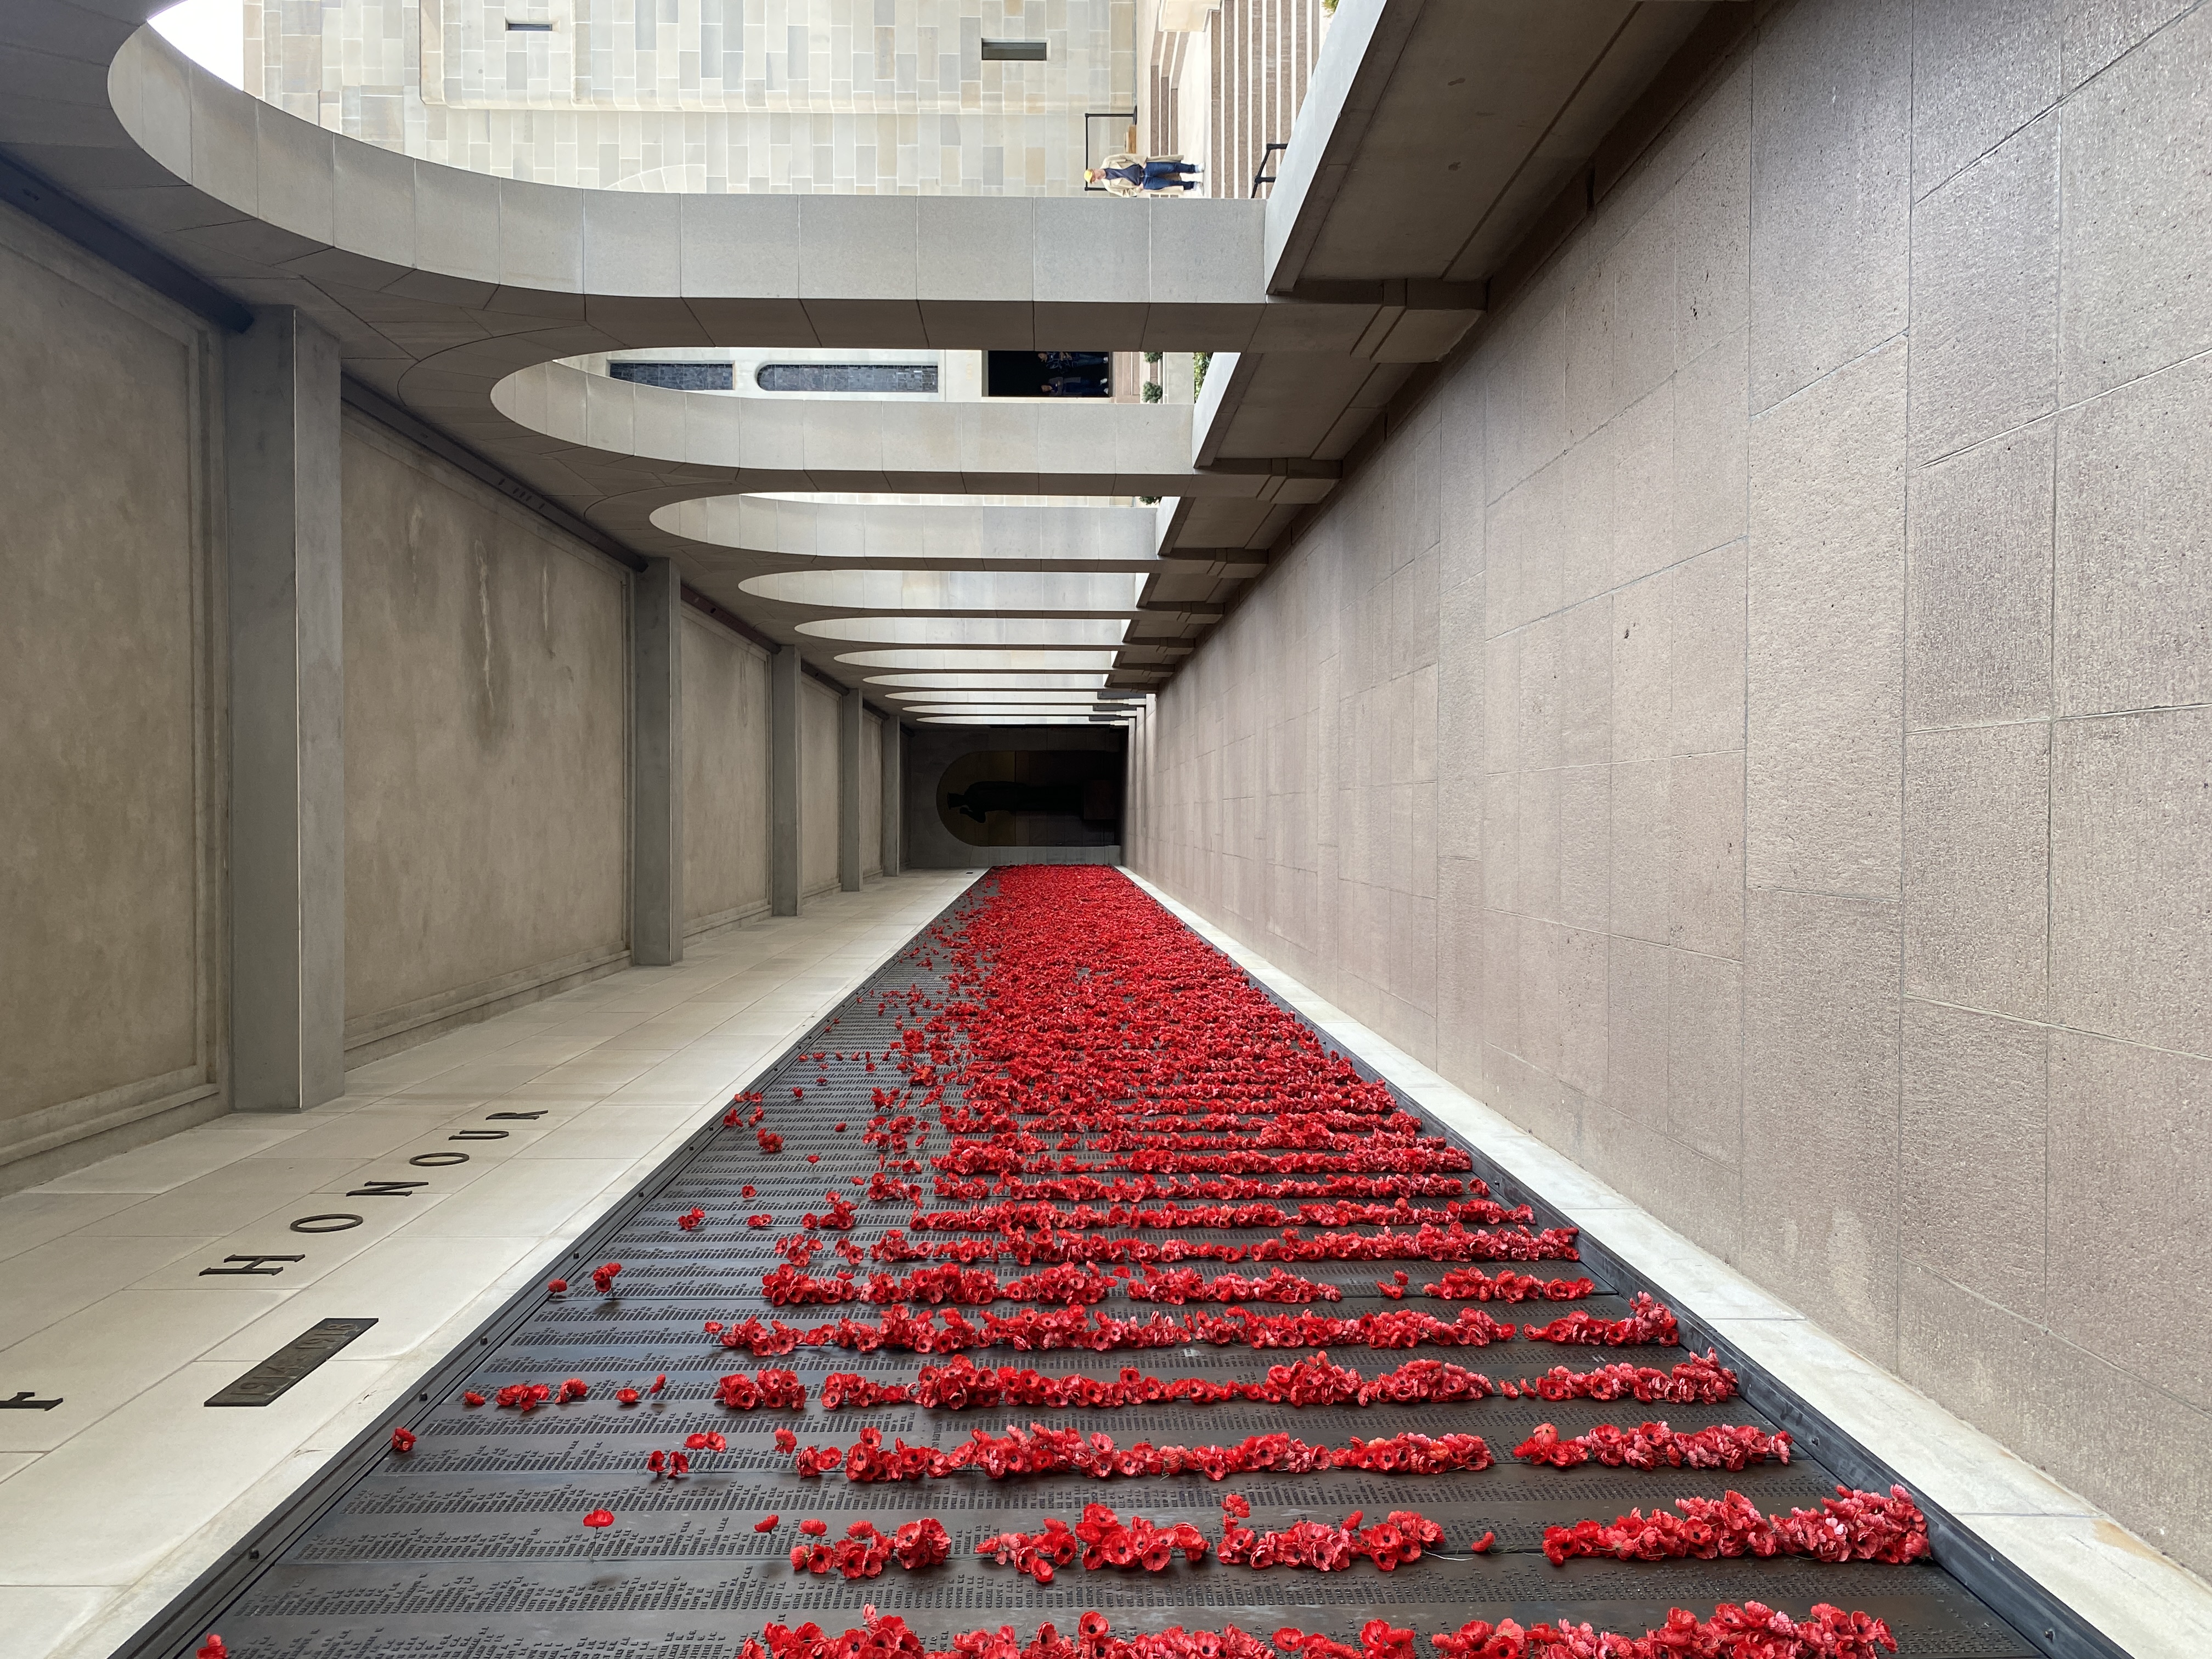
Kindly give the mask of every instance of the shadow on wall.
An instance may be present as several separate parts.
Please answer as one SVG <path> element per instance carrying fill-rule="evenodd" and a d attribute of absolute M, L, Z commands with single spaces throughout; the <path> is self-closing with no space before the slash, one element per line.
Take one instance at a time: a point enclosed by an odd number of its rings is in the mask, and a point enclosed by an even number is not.
<path fill-rule="evenodd" d="M 1111 860 L 1119 850 L 1125 744 L 1122 731 L 1049 727 L 926 728 L 910 734 L 907 768 L 908 863 L 917 867 L 965 867 L 979 862 L 978 848 L 1019 854 L 1018 861 L 1032 861 L 1026 849 L 1067 849 Z"/>

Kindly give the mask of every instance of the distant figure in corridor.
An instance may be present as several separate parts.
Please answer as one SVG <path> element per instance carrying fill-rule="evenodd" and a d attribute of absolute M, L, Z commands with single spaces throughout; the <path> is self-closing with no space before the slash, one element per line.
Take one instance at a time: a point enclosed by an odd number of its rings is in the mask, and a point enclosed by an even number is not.
<path fill-rule="evenodd" d="M 947 795 L 946 805 L 981 824 L 991 811 L 1078 816 L 1082 813 L 1082 791 L 1079 785 L 1040 785 L 1004 781 L 982 781 L 971 784 L 963 793 Z"/>
<path fill-rule="evenodd" d="M 1145 161 L 1127 153 L 1109 157 L 1099 168 L 1085 171 L 1086 181 L 1103 185 L 1108 191 L 1121 196 L 1176 189 L 1188 191 L 1199 188 L 1196 176 L 1202 169 L 1176 156 L 1163 156 Z"/>

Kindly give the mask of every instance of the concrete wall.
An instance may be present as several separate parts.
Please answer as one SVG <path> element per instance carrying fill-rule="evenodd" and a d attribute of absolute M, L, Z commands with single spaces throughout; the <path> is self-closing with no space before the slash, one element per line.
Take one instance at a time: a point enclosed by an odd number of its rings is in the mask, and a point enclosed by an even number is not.
<path fill-rule="evenodd" d="M 2161 3 L 2124 10 L 1808 0 L 1780 9 L 1534 280 L 1511 296 L 1273 572 L 1166 689 L 1133 753 L 1130 861 L 1345 1007 L 2197 1569 L 2212 1568 L 2212 1334 L 2173 1299 L 2212 1281 L 2212 216 L 2197 210 L 2212 155 L 2212 11 Z"/>
<path fill-rule="evenodd" d="M 0 621 L 0 1188 L 19 1187 L 221 1112 L 222 836 L 214 536 L 220 503 L 218 348 L 201 325 L 9 210 L 0 208 L 0 538 L 8 582 Z"/>
<path fill-rule="evenodd" d="M 682 637 L 684 886 L 687 932 L 698 932 L 767 912 L 769 902 L 769 708 L 768 654 L 759 647 L 687 607 Z"/>
<path fill-rule="evenodd" d="M 883 873 L 883 717 L 872 710 L 864 710 L 861 728 L 861 751 L 860 760 L 861 793 L 860 820 L 863 877 L 879 876 Z"/>
<path fill-rule="evenodd" d="M 799 682 L 799 784 L 800 813 L 799 882 L 802 896 L 837 887 L 839 781 L 837 720 L 840 696 L 810 676 L 802 674 Z"/>
<path fill-rule="evenodd" d="M 597 553 L 378 425 L 348 413 L 344 447 L 347 1042 L 353 1062 L 520 997 L 544 994 L 627 959 L 627 574 Z"/>

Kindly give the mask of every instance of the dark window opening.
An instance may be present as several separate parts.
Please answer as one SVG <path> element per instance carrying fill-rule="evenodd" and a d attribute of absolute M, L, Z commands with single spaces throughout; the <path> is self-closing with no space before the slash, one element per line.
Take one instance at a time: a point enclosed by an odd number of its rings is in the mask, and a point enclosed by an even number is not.
<path fill-rule="evenodd" d="M 733 391 L 733 371 L 729 362 L 611 362 L 608 369 L 612 379 L 666 389 L 690 391 Z"/>
<path fill-rule="evenodd" d="M 984 39 L 981 42 L 981 55 L 982 61 L 1042 62 L 1048 60 L 1048 42 L 1041 40 Z"/>
<path fill-rule="evenodd" d="M 1103 352 L 1036 351 L 991 351 L 987 354 L 986 393 L 992 397 L 1108 398 L 1112 394 L 1110 354 Z"/>
<path fill-rule="evenodd" d="M 505 27 L 507 32 L 538 33 L 551 33 L 556 26 L 549 21 L 520 21 L 509 20 L 506 21 Z"/>
<path fill-rule="evenodd" d="M 772 363 L 761 366 L 755 378 L 763 391 L 830 392 L 934 394 L 939 391 L 939 369 L 935 364 L 868 364 Z"/>

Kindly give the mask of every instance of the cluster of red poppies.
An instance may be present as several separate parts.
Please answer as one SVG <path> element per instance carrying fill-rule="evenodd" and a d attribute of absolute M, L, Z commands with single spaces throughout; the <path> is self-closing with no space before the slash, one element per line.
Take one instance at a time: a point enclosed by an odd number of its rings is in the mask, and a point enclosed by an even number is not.
<path fill-rule="evenodd" d="M 1553 1424 L 1543 1424 L 1514 1450 L 1513 1456 L 1527 1462 L 1565 1468 L 1594 1461 L 1605 1466 L 1650 1470 L 1661 1467 L 1724 1469 L 1732 1473 L 1769 1458 L 1788 1464 L 1793 1438 L 1786 1430 L 1770 1433 L 1749 1425 L 1712 1425 L 1687 1434 L 1674 1431 L 1664 1422 L 1646 1422 L 1626 1431 L 1610 1424 L 1596 1425 L 1582 1435 L 1562 1439 Z"/>
<path fill-rule="evenodd" d="M 983 1310 L 978 1325 L 953 1307 L 917 1316 L 895 1305 L 876 1323 L 846 1318 L 831 1324 L 800 1329 L 777 1321 L 707 1322 L 703 1330 L 724 1346 L 764 1357 L 789 1353 L 798 1347 L 835 1346 L 867 1353 L 883 1350 L 946 1354 L 1001 1346 L 1025 1351 L 1156 1349 L 1204 1344 L 1267 1349 L 1346 1346 L 1396 1350 L 1422 1346 L 1483 1346 L 1513 1340 L 1515 1329 L 1478 1308 L 1463 1308 L 1449 1322 L 1415 1310 L 1365 1314 L 1341 1318 L 1316 1314 L 1255 1315 L 1239 1306 L 1220 1315 L 1191 1313 L 1175 1320 L 1156 1313 L 1145 1320 L 1123 1320 L 1076 1306 L 1050 1311 L 1030 1309 L 1004 1316 Z"/>
<path fill-rule="evenodd" d="M 1341 1152 L 1266 1152 L 1238 1150 L 1207 1153 L 1149 1147 L 1113 1153 L 1103 1163 L 1085 1160 L 1070 1153 L 1027 1152 L 1017 1147 L 964 1145 L 928 1160 L 948 1176 L 1078 1174 L 1118 1169 L 1140 1173 L 1204 1174 L 1278 1177 L 1286 1175 L 1418 1174 L 1465 1171 L 1472 1164 L 1468 1153 L 1447 1145 L 1371 1146 Z"/>
<path fill-rule="evenodd" d="M 1309 1443 L 1281 1432 L 1252 1436 L 1234 1445 L 1155 1446 L 1146 1441 L 1120 1449 L 1109 1436 L 1032 1424 L 1027 1431 L 1010 1424 L 1002 1437 L 981 1429 L 949 1451 L 907 1444 L 902 1438 L 885 1448 L 880 1429 L 863 1428 L 857 1443 L 848 1448 L 810 1446 L 794 1449 L 794 1470 L 802 1476 L 819 1475 L 843 1466 L 848 1480 L 865 1483 L 944 1479 L 973 1469 L 993 1479 L 1073 1473 L 1096 1479 L 1201 1475 L 1218 1481 L 1235 1473 L 1304 1473 L 1341 1468 L 1413 1475 L 1488 1468 L 1493 1461 L 1486 1442 L 1477 1436 L 1453 1432 L 1434 1437 L 1415 1432 L 1335 1448 Z M 779 1444 L 792 1436 L 780 1430 Z"/>
<path fill-rule="evenodd" d="M 941 1522 L 932 1517 L 905 1523 L 888 1536 L 866 1520 L 852 1522 L 845 1538 L 834 1543 L 823 1541 L 827 1524 L 819 1521 L 803 1522 L 800 1529 L 816 1540 L 794 1546 L 788 1554 L 793 1571 L 823 1575 L 836 1572 L 848 1580 L 877 1577 L 892 1560 L 906 1570 L 916 1571 L 940 1564 L 950 1556 L 950 1538 Z"/>
<path fill-rule="evenodd" d="M 1668 1308 L 1656 1302 L 1648 1293 L 1638 1291 L 1632 1299 L 1629 1317 L 1608 1321 L 1580 1310 L 1559 1316 L 1544 1326 L 1524 1325 L 1522 1333 L 1528 1340 L 1585 1346 L 1679 1345 L 1679 1331 L 1675 1316 Z"/>
<path fill-rule="evenodd" d="M 863 1609 L 864 1626 L 831 1638 L 810 1621 L 794 1632 L 780 1624 L 769 1624 L 759 1639 L 746 1641 L 736 1659 L 1279 1659 L 1273 1649 L 1231 1624 L 1217 1632 L 1187 1632 L 1180 1627 L 1121 1638 L 1111 1634 L 1109 1620 L 1096 1611 L 1083 1613 L 1073 1637 L 1062 1637 L 1051 1623 L 1042 1624 L 1028 1644 L 1022 1643 L 1011 1626 L 959 1633 L 947 1650 L 932 1651 L 897 1616 L 882 1615 L 871 1606 Z"/>
<path fill-rule="evenodd" d="M 934 1178 L 935 1193 L 941 1198 L 975 1200 L 1000 1195 L 1022 1200 L 1136 1202 L 1158 1199 L 1256 1200 L 1455 1198 L 1467 1192 L 1486 1190 L 1479 1180 L 1434 1176 L 1341 1176 L 1316 1180 L 1291 1179 L 1275 1181 L 1224 1177 L 1182 1178 L 1147 1174 L 1140 1177 L 1079 1176 L 1027 1179 L 1009 1176 L 995 1182 L 982 1178 L 963 1179 L 940 1175 Z"/>
<path fill-rule="evenodd" d="M 526 1414 L 542 1404 L 565 1404 L 588 1397 L 590 1389 L 582 1378 L 572 1377 L 562 1382 L 556 1389 L 543 1383 L 530 1382 L 505 1385 L 495 1391 L 491 1401 L 499 1407 L 516 1409 Z M 463 1394 L 464 1405 L 473 1408 L 487 1403 L 484 1396 L 472 1390 Z"/>
<path fill-rule="evenodd" d="M 1277 1566 L 1303 1567 L 1322 1571 L 1343 1571 L 1364 1557 L 1386 1572 L 1419 1559 L 1425 1547 L 1433 1547 L 1443 1541 L 1442 1525 L 1414 1511 L 1391 1511 L 1383 1522 L 1363 1528 L 1364 1511 L 1356 1511 L 1335 1526 L 1304 1520 L 1285 1530 L 1263 1532 L 1241 1524 L 1251 1514 L 1249 1503 L 1235 1493 L 1223 1498 L 1223 1533 L 1218 1556 L 1224 1564 L 1246 1565 L 1257 1570 Z"/>
<path fill-rule="evenodd" d="M 1473 1620 L 1454 1633 L 1438 1633 L 1430 1638 L 1444 1659 L 1876 1659 L 1879 1653 L 1897 1651 L 1897 1644 L 1885 1620 L 1863 1612 L 1846 1612 L 1828 1604 L 1815 1604 L 1805 1620 L 1798 1620 L 1755 1601 L 1720 1604 L 1710 1620 L 1700 1620 L 1686 1609 L 1670 1609 L 1665 1626 L 1633 1638 L 1598 1632 L 1589 1626 L 1540 1624 L 1525 1629 L 1510 1619 L 1497 1623 Z"/>
<path fill-rule="evenodd" d="M 1126 1366 L 1113 1381 L 1077 1374 L 1048 1375 L 1030 1368 L 979 1367 L 960 1354 L 941 1366 L 922 1366 L 915 1382 L 878 1383 L 851 1372 L 831 1372 L 823 1384 L 822 1404 L 830 1410 L 910 1403 L 948 1410 L 1008 1407 L 1110 1409 L 1181 1401 L 1200 1406 L 1237 1400 L 1291 1406 L 1404 1404 L 1479 1399 L 1491 1396 L 1714 1404 L 1735 1396 L 1735 1376 L 1711 1355 L 1685 1359 L 1667 1371 L 1622 1363 L 1580 1372 L 1559 1366 L 1531 1381 L 1498 1382 L 1450 1362 L 1421 1358 L 1370 1378 L 1331 1361 L 1326 1352 L 1271 1367 L 1261 1382 L 1236 1382 L 1195 1377 L 1166 1379 Z"/>
<path fill-rule="evenodd" d="M 1577 1556 L 1607 1556 L 1626 1560 L 1802 1555 L 1830 1562 L 1870 1560 L 1899 1565 L 1929 1553 L 1925 1516 L 1901 1487 L 1893 1486 L 1887 1496 L 1838 1486 L 1837 1498 L 1823 1499 L 1820 1510 L 1792 1510 L 1788 1516 L 1767 1516 L 1742 1494 L 1731 1491 L 1719 1500 L 1690 1498 L 1675 1500 L 1679 1516 L 1659 1510 L 1646 1517 L 1638 1509 L 1608 1523 L 1584 1520 L 1567 1528 L 1547 1527 L 1541 1547 L 1555 1565 Z"/>
<path fill-rule="evenodd" d="M 1055 1570 L 1080 1559 L 1085 1571 L 1111 1568 L 1164 1571 L 1178 1552 L 1193 1565 L 1203 1559 L 1212 1547 L 1197 1528 L 1184 1522 L 1159 1525 L 1138 1516 L 1122 1521 L 1109 1505 L 1090 1503 L 1074 1528 L 1055 1517 L 1048 1517 L 1041 1531 L 1031 1534 L 1011 1531 L 981 1540 L 976 1553 L 1029 1573 L 1039 1584 L 1052 1582 Z"/>
<path fill-rule="evenodd" d="M 1542 1279 L 1504 1269 L 1493 1278 L 1475 1268 L 1453 1268 L 1438 1281 L 1423 1284 L 1419 1294 L 1432 1297 L 1515 1303 L 1540 1300 L 1566 1301 L 1579 1299 L 1595 1293 L 1595 1282 L 1587 1278 Z M 1409 1277 L 1401 1271 L 1395 1274 L 1396 1285 L 1376 1287 L 1393 1296 L 1401 1294 Z"/>
<path fill-rule="evenodd" d="M 1242 1229 L 1255 1227 L 1448 1224 L 1457 1222 L 1528 1224 L 1534 1215 L 1526 1204 L 1510 1210 L 1486 1196 L 1466 1201 L 1449 1200 L 1439 1207 L 1410 1206 L 1402 1196 L 1391 1205 L 1351 1201 L 1302 1203 L 1291 1212 L 1272 1203 L 1142 1207 L 1118 1202 L 1102 1211 L 1084 1203 L 1065 1211 L 1048 1202 L 1005 1202 L 963 1210 L 921 1212 L 913 1219 L 914 1230 L 1014 1234 L 1030 1229 L 1045 1232 L 1127 1227 Z M 1468 1184 L 1487 1192 L 1478 1180 Z"/>
<path fill-rule="evenodd" d="M 848 1269 L 825 1279 L 804 1273 L 787 1263 L 763 1276 L 763 1293 L 773 1306 L 801 1305 L 860 1302 L 885 1306 L 911 1302 L 985 1305 L 1001 1299 L 1064 1304 L 1094 1304 L 1103 1299 L 1117 1284 L 1114 1278 L 1071 1266 L 1054 1267 L 1003 1283 L 991 1272 L 947 1265 L 920 1269 L 902 1276 L 878 1273 L 861 1282 Z"/>
<path fill-rule="evenodd" d="M 748 1411 L 762 1407 L 796 1409 L 804 1407 L 807 1396 L 807 1389 L 793 1371 L 768 1367 L 751 1377 L 740 1371 L 724 1376 L 716 1381 L 714 1398 L 726 1408 Z"/>
<path fill-rule="evenodd" d="M 1265 1278 L 1250 1278 L 1226 1273 L 1207 1279 L 1189 1267 L 1162 1270 L 1146 1265 L 1142 1278 L 1127 1281 L 1127 1291 L 1131 1299 L 1179 1305 L 1195 1301 L 1225 1303 L 1259 1302 L 1295 1305 L 1316 1301 L 1341 1301 L 1342 1292 L 1337 1286 L 1283 1272 L 1279 1267 L 1272 1267 Z"/>
<path fill-rule="evenodd" d="M 865 1626 L 830 1637 L 810 1622 L 794 1631 L 775 1623 L 742 1647 L 737 1659 L 1413 1659 L 1413 1633 L 1375 1619 L 1363 1626 L 1358 1648 L 1286 1626 L 1265 1641 L 1231 1624 L 1214 1631 L 1188 1632 L 1179 1627 L 1126 1638 L 1114 1636 L 1108 1618 L 1097 1612 L 1084 1613 L 1072 1637 L 1047 1622 L 1024 1644 L 1011 1626 L 959 1633 L 947 1650 L 929 1650 L 902 1619 L 864 1609 Z M 1719 1605 L 1709 1620 L 1674 1608 L 1662 1628 L 1635 1638 L 1597 1632 L 1588 1625 L 1559 1626 L 1478 1620 L 1428 1638 L 1443 1659 L 1875 1659 L 1898 1646 L 1886 1624 L 1878 1618 L 1819 1603 L 1801 1620 L 1752 1601 Z"/>

